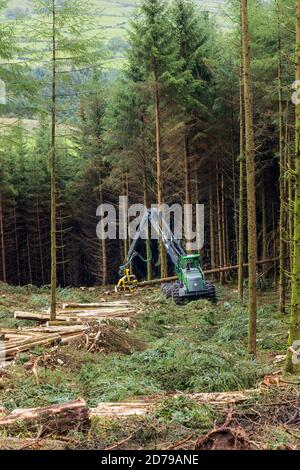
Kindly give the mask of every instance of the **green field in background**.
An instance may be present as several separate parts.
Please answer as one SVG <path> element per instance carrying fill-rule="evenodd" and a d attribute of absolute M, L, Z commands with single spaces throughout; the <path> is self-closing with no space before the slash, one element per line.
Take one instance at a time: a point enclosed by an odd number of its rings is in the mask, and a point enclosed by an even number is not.
<path fill-rule="evenodd" d="M 97 24 L 96 28 L 91 28 L 89 34 L 99 33 L 99 35 L 104 41 L 112 57 L 106 63 L 107 68 L 119 68 L 122 64 L 122 58 L 125 52 L 118 50 L 112 50 L 111 40 L 126 40 L 126 32 L 128 27 L 128 23 L 140 1 L 141 0 L 91 0 L 94 5 L 93 19 Z M 195 0 L 201 9 L 207 10 L 216 16 L 217 19 L 222 25 L 223 21 L 222 13 L 226 0 Z M 16 11 L 25 12 L 32 7 L 32 0 L 9 0 L 8 7 L 4 20 L 10 18 Z"/>

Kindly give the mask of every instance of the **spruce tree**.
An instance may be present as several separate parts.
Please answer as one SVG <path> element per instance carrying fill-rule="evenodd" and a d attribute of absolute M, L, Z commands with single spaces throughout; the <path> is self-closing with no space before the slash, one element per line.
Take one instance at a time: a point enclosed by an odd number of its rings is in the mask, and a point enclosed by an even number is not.
<path fill-rule="evenodd" d="M 45 85 L 46 94 L 46 102 L 49 106 L 51 111 L 51 121 L 49 159 L 49 163 L 51 178 L 51 305 L 50 316 L 53 321 L 56 317 L 57 258 L 57 242 L 56 238 L 57 226 L 57 136 L 57 130 L 59 119 L 69 101 L 65 99 L 69 95 L 77 96 L 82 93 L 77 82 L 79 70 L 83 67 L 90 67 L 90 64 L 99 65 L 100 51 L 96 49 L 98 44 L 94 39 L 87 36 L 90 19 L 91 4 L 77 0 L 65 0 L 61 2 L 57 0 L 34 0 L 34 17 L 37 23 L 36 27 L 33 31 L 33 39 L 39 39 L 48 52 L 46 56 L 49 66 L 49 72 L 46 76 L 49 81 Z M 45 59 L 45 52 L 37 50 L 34 55 L 37 62 L 41 58 Z M 71 92 L 66 91 L 71 88 Z M 47 98 L 49 92 L 49 101 Z"/>
<path fill-rule="evenodd" d="M 295 116 L 295 180 L 296 184 L 295 189 L 294 214 L 293 264 L 292 279 L 292 288 L 291 311 L 289 336 L 288 343 L 289 347 L 292 347 L 295 341 L 300 341 L 300 102 L 296 103 Z M 296 0 L 296 49 L 295 60 L 296 64 L 295 73 L 295 78 L 299 87 L 300 79 L 300 0 Z M 299 372 L 300 366 L 293 361 L 293 354 L 290 348 L 289 348 L 287 354 L 286 369 L 288 372 L 295 373 Z"/>
<path fill-rule="evenodd" d="M 249 316 L 248 349 L 250 353 L 256 354 L 256 319 L 257 309 L 256 286 L 257 239 L 256 228 L 256 204 L 255 181 L 255 163 L 254 156 L 255 148 L 254 143 L 253 110 L 253 100 L 251 72 L 250 53 L 248 7 L 248 0 L 242 0 L 242 28 L 243 60 L 244 95 L 245 117 L 245 141 L 246 163 L 248 226 L 248 261 L 249 265 L 248 274 L 249 296 L 248 312 Z"/>
<path fill-rule="evenodd" d="M 178 69 L 178 49 L 173 32 L 168 6 L 166 0 L 143 0 L 140 7 L 137 18 L 132 22 L 129 37 L 131 46 L 128 55 L 130 72 L 134 74 L 138 68 L 139 72 L 139 81 L 146 81 L 151 91 L 155 117 L 156 168 L 157 190 L 157 205 L 161 208 L 164 202 L 163 169 L 162 130 L 162 121 L 161 117 L 162 105 L 162 88 L 167 86 L 168 82 Z M 161 273 L 162 277 L 165 277 L 167 273 L 167 261 L 165 252 L 162 241 L 160 241 L 160 251 Z"/>

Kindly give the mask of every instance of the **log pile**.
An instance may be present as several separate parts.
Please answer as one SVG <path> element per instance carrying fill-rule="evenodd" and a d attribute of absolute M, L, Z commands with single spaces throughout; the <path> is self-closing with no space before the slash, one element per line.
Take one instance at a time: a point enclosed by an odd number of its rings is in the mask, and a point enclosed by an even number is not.
<path fill-rule="evenodd" d="M 2 362 L 13 360 L 18 353 L 25 352 L 38 346 L 50 346 L 58 344 L 67 344 L 85 335 L 89 327 L 86 325 L 79 325 L 77 326 L 43 327 L 29 328 L 26 327 L 17 329 L 7 329 L 5 328 L 0 330 L 0 336 L 2 340 L 0 344 L 0 357 Z"/>
<path fill-rule="evenodd" d="M 0 330 L 0 363 L 4 363 L 13 359 L 18 353 L 25 352 L 37 346 L 46 346 L 60 344 L 68 344 L 74 340 L 77 340 L 86 335 L 91 325 L 97 325 L 98 329 L 94 339 L 92 334 L 86 343 L 95 350 L 101 350 L 101 342 L 98 341 L 103 337 L 102 330 L 99 333 L 99 324 L 105 324 L 111 321 L 129 324 L 133 315 L 136 311 L 136 307 L 130 302 L 126 300 L 121 300 L 109 301 L 101 300 L 100 302 L 87 304 L 81 303 L 70 303 L 61 305 L 57 310 L 57 314 L 56 321 L 50 321 L 50 311 L 42 312 L 32 312 L 16 311 L 14 317 L 19 320 L 30 320 L 39 322 L 42 326 L 33 328 L 5 329 Z"/>
<path fill-rule="evenodd" d="M 13 360 L 18 353 L 25 352 L 38 346 L 57 346 L 73 344 L 76 349 L 84 349 L 90 352 L 97 353 L 102 352 L 107 353 L 116 352 L 124 354 L 130 354 L 136 350 L 143 350 L 147 347 L 144 342 L 114 325 L 102 323 L 98 324 L 91 324 L 69 325 L 42 326 L 32 327 L 20 327 L 17 329 L 0 328 L 0 336 L 3 340 L 0 343 L 0 361 L 3 363 Z"/>
<path fill-rule="evenodd" d="M 83 304 L 71 303 L 62 305 L 62 307 L 57 309 L 57 314 L 55 323 L 51 322 L 49 311 L 43 312 L 32 312 L 16 311 L 14 315 L 16 319 L 37 321 L 43 323 L 48 323 L 49 326 L 53 326 L 63 324 L 70 325 L 97 322 L 104 322 L 110 320 L 115 320 L 129 323 L 133 314 L 136 312 L 135 306 L 130 302 L 123 300 L 116 301 L 102 301 L 97 303 Z"/>

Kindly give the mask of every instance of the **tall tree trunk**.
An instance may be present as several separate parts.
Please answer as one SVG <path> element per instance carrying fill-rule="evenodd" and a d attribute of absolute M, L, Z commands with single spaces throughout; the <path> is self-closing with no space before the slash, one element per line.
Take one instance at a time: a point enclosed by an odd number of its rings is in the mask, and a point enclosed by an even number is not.
<path fill-rule="evenodd" d="M 2 195 L 0 190 L 0 235 L 1 249 L 2 269 L 2 279 L 5 284 L 7 280 L 6 275 L 6 262 L 5 258 L 6 258 L 5 248 L 4 233 L 3 214 L 3 200 Z"/>
<path fill-rule="evenodd" d="M 267 259 L 267 223 L 266 202 L 265 192 L 264 181 L 264 173 L 262 174 L 261 195 L 262 216 L 262 259 L 265 260 Z M 262 266 L 263 272 L 267 271 L 268 266 L 264 264 Z"/>
<path fill-rule="evenodd" d="M 239 168 L 239 215 L 238 238 L 238 287 L 239 299 L 243 301 L 243 282 L 244 266 L 243 268 L 244 260 L 244 170 L 245 148 L 244 115 L 244 97 L 243 74 L 243 67 L 241 64 L 240 102 L 240 145 Z"/>
<path fill-rule="evenodd" d="M 248 231 L 248 261 L 249 265 L 248 272 L 249 296 L 248 310 L 249 316 L 248 345 L 249 353 L 256 354 L 256 333 L 257 311 L 256 276 L 257 248 L 256 219 L 255 179 L 255 165 L 254 154 L 255 150 L 254 141 L 253 112 L 253 100 L 251 76 L 250 55 L 249 33 L 248 14 L 248 0 L 242 0 L 242 26 L 243 48 L 243 64 L 244 86 L 245 110 L 245 136 L 246 158 L 247 192 Z"/>
<path fill-rule="evenodd" d="M 50 317 L 51 321 L 55 321 L 56 317 L 56 299 L 57 277 L 56 229 L 56 7 L 55 0 L 52 0 L 52 75 L 52 94 L 51 117 L 51 138 L 50 161 L 51 183 L 51 300 Z"/>
<path fill-rule="evenodd" d="M 187 131 L 185 131 L 184 140 L 184 184 L 185 202 L 186 206 L 191 204 L 191 199 L 190 178 L 190 164 L 189 147 L 189 143 L 187 133 Z M 187 227 L 188 238 L 187 242 L 192 242 L 190 234 L 192 231 L 192 224 L 191 215 L 190 211 L 185 211 L 186 216 L 185 221 L 185 223 Z M 192 251 L 188 250 L 187 250 L 188 253 Z"/>
<path fill-rule="evenodd" d="M 222 243 L 223 261 L 223 265 L 226 266 L 228 265 L 228 262 L 226 254 L 226 224 L 225 220 L 226 216 L 225 209 L 225 204 L 224 183 L 224 176 L 222 172 L 221 179 L 221 217 L 222 237 Z M 225 280 L 226 278 L 226 272 L 224 278 Z"/>
<path fill-rule="evenodd" d="M 157 74 L 155 72 L 155 77 L 153 85 L 153 91 L 155 112 L 156 136 L 156 149 L 157 179 L 157 203 L 160 210 L 163 204 L 163 187 L 162 174 L 161 151 L 161 133 L 160 110 L 160 104 Z M 162 240 L 160 238 L 159 242 L 160 262 L 161 278 L 167 277 L 167 259 L 166 254 Z"/>
<path fill-rule="evenodd" d="M 279 18 L 279 10 L 278 3 L 277 1 L 278 29 L 278 101 L 279 123 L 279 159 L 280 189 L 280 212 L 279 235 L 280 248 L 279 257 L 279 313 L 285 313 L 286 282 L 285 267 L 285 239 L 286 222 L 285 199 L 285 177 L 284 154 L 284 142 L 283 119 L 283 108 L 282 85 L 282 72 L 281 49 L 280 23 Z"/>
<path fill-rule="evenodd" d="M 216 195 L 217 201 L 217 209 L 218 231 L 218 240 L 219 262 L 219 267 L 223 267 L 224 265 L 223 243 L 222 236 L 223 231 L 222 230 L 222 215 L 220 199 L 220 187 L 219 189 L 220 184 L 219 180 L 218 167 L 217 168 L 217 191 Z M 223 285 L 225 282 L 225 273 L 222 271 L 220 274 L 220 281 Z"/>
<path fill-rule="evenodd" d="M 29 279 L 29 283 L 32 284 L 33 280 L 32 279 L 32 271 L 31 258 L 30 247 L 29 238 L 29 234 L 27 230 L 27 239 L 26 237 L 27 248 L 28 266 Z"/>
<path fill-rule="evenodd" d="M 272 221 L 273 241 L 273 255 L 274 261 L 277 257 L 277 239 L 276 228 L 275 215 L 274 202 L 272 202 Z M 275 261 L 274 264 L 274 289 L 276 293 L 277 291 L 278 284 L 277 269 L 277 261 Z"/>
<path fill-rule="evenodd" d="M 127 198 L 127 204 L 128 202 L 128 183 L 127 172 L 124 172 L 122 176 L 123 180 L 123 193 Z M 128 252 L 129 248 L 128 229 L 127 227 L 127 234 L 125 234 L 124 241 L 124 259 L 126 259 Z M 126 213 L 125 215 L 126 219 L 128 216 Z M 127 219 L 127 223 L 128 225 L 128 221 Z M 127 206 L 126 209 L 128 209 Z"/>
<path fill-rule="evenodd" d="M 289 124 L 289 103 L 287 100 L 286 107 L 285 131 L 284 144 L 284 163 L 286 175 L 285 176 L 285 199 L 287 212 L 286 215 L 286 239 L 287 243 L 286 248 L 286 257 L 289 261 L 288 264 L 289 272 L 292 273 L 292 233 L 293 229 L 292 224 L 292 213 L 290 205 L 292 201 L 292 197 L 290 193 L 291 188 L 290 175 L 290 147 Z"/>
<path fill-rule="evenodd" d="M 225 203 L 225 244 L 226 250 L 225 254 L 226 262 L 227 265 L 234 264 L 233 262 L 230 262 L 230 245 L 229 226 L 229 221 L 227 205 Z M 228 273 L 228 276 L 230 276 L 230 273 Z"/>
<path fill-rule="evenodd" d="M 18 281 L 18 285 L 22 284 L 21 283 L 20 266 L 19 246 L 18 236 L 17 219 L 16 213 L 16 209 L 14 206 L 14 212 L 13 210 L 14 216 L 14 235 L 15 239 L 16 255 L 17 276 Z"/>
<path fill-rule="evenodd" d="M 150 241 L 150 237 L 148 236 L 146 240 L 146 244 L 147 274 L 147 279 L 148 281 L 152 280 L 152 255 Z M 143 194 L 144 204 L 145 208 L 149 208 L 149 203 L 148 188 L 146 170 L 144 167 L 143 182 Z"/>
<path fill-rule="evenodd" d="M 289 173 L 288 180 L 288 209 L 289 231 L 289 242 L 290 250 L 289 248 L 290 264 L 290 272 L 292 272 L 293 264 L 293 233 L 294 229 L 293 224 L 293 209 L 292 205 L 293 201 L 293 178 L 292 173 L 293 169 L 292 158 L 292 154 L 290 144 L 291 144 L 289 135 L 288 133 L 287 148 L 287 159 L 288 175 Z"/>
<path fill-rule="evenodd" d="M 39 242 L 39 248 L 40 266 L 41 270 L 42 284 L 45 285 L 44 267 L 43 252 L 42 246 L 41 229 L 40 221 L 39 202 L 37 198 L 36 204 L 36 208 L 37 226 Z"/>
<path fill-rule="evenodd" d="M 107 250 L 107 246 L 106 239 L 102 239 L 101 241 L 100 239 L 101 260 L 102 270 L 102 285 L 104 286 L 108 285 L 108 269 Z M 99 201 L 100 205 L 103 204 L 103 186 L 102 182 L 101 167 L 99 170 L 100 175 L 99 178 Z"/>
<path fill-rule="evenodd" d="M 215 269 L 216 265 L 215 243 L 215 234 L 214 223 L 213 202 L 213 183 L 211 173 L 210 171 L 209 190 L 209 218 L 210 224 L 209 222 L 210 228 L 210 259 L 211 269 Z"/>
<path fill-rule="evenodd" d="M 65 249 L 64 244 L 63 227 L 63 223 L 62 210 L 60 205 L 59 212 L 59 222 L 60 234 L 61 256 L 62 276 L 63 285 L 65 288 L 66 284 L 65 263 Z M 42 259 L 41 257 L 41 262 L 43 262 Z"/>
<path fill-rule="evenodd" d="M 235 251 L 233 259 L 234 258 L 238 263 L 238 214 L 237 203 L 236 172 L 236 167 L 235 156 L 233 153 L 232 158 L 232 169 L 233 189 L 233 216 L 234 222 L 235 242 Z"/>
<path fill-rule="evenodd" d="M 295 180 L 296 184 L 295 191 L 294 214 L 294 239 L 293 260 L 292 283 L 292 291 L 291 310 L 290 325 L 288 345 L 292 346 L 294 342 L 300 340 L 300 103 L 297 103 L 295 113 Z M 296 0 L 296 83 L 299 83 L 300 79 L 300 0 Z M 298 373 L 300 369 L 300 365 L 294 362 L 292 353 L 289 348 L 287 354 L 286 371 L 293 373 Z"/>

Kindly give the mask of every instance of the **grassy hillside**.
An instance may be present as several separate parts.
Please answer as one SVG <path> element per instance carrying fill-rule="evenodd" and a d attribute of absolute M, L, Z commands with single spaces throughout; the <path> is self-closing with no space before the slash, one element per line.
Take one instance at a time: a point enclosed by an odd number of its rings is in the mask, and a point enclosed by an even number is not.
<path fill-rule="evenodd" d="M 93 0 L 95 7 L 94 17 L 98 19 L 98 24 L 97 29 L 104 37 L 111 59 L 107 61 L 108 68 L 117 68 L 124 62 L 124 52 L 126 48 L 126 32 L 129 20 L 133 14 L 140 0 Z M 30 9 L 32 4 L 32 0 L 9 0 L 7 10 L 5 15 L 7 20 L 14 18 L 21 13 L 30 13 Z M 210 12 L 216 16 L 217 20 L 223 23 L 223 11 L 227 0 L 195 0 L 199 4 L 199 8 Z"/>
<path fill-rule="evenodd" d="M 112 39 L 120 39 L 124 38 L 129 20 L 140 0 L 92 0 L 95 6 L 95 14 L 99 19 L 99 28 L 103 31 L 105 38 L 109 41 Z M 198 4 L 200 9 L 209 11 L 218 17 L 222 17 L 222 11 L 227 0 L 195 0 Z M 32 3 L 32 0 L 9 0 L 8 5 L 8 9 L 6 15 L 7 18 L 13 18 L 18 13 L 28 11 Z"/>

